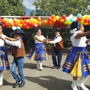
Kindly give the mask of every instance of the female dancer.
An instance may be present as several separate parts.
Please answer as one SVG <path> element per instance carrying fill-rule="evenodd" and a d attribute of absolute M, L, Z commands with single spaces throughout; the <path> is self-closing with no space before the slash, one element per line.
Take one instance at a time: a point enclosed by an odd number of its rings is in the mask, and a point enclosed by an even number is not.
<path fill-rule="evenodd" d="M 37 69 L 43 70 L 41 69 L 43 69 L 42 64 L 43 60 L 46 60 L 46 51 L 45 47 L 43 43 L 44 41 L 45 43 L 46 39 L 42 34 L 41 36 L 41 30 L 42 29 L 38 28 L 36 30 L 36 35 L 34 36 L 35 42 L 35 44 L 33 46 L 29 56 L 27 57 L 32 60 L 33 59 L 36 61 L 37 61 Z M 34 57 L 35 58 L 33 58 L 33 57 Z"/>
<path fill-rule="evenodd" d="M 72 46 L 73 46 L 69 52 L 66 59 L 65 63 L 64 63 L 62 71 L 69 73 L 73 76 L 73 81 L 71 85 L 71 88 L 74 90 L 78 90 L 77 86 L 78 87 L 80 87 L 84 90 L 89 90 L 84 84 L 85 81 L 87 76 L 90 75 L 90 65 L 89 67 L 90 63 L 90 60 L 87 55 L 86 52 L 86 47 L 88 43 L 89 41 L 90 43 L 90 40 L 85 37 L 88 35 L 90 35 L 90 31 L 84 32 L 84 28 L 83 25 L 82 25 L 78 22 L 74 21 L 76 22 L 74 22 L 71 24 L 71 28 L 70 33 L 72 34 L 70 40 L 71 38 Z M 77 78 L 80 77 L 79 79 Z"/>
<path fill-rule="evenodd" d="M 6 50 L 4 46 L 5 46 L 4 43 L 4 39 L 3 41 L 0 37 L 0 86 L 2 86 L 3 82 L 3 71 L 5 70 L 9 70 L 10 68 L 10 67 L 7 54 Z M 2 38 L 6 38 L 10 40 L 11 40 L 11 38 L 10 38 L 3 34 L 2 29 L 2 24 L 0 22 L 0 36 L 4 37 Z M 12 40 L 13 40 L 14 39 L 12 39 Z"/>

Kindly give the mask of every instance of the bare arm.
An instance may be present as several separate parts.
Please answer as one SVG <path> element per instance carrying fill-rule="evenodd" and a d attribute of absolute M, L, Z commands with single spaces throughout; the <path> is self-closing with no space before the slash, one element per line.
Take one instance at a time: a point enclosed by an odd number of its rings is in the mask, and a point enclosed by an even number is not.
<path fill-rule="evenodd" d="M 43 42 L 46 42 L 47 40 L 48 39 L 44 38 Z"/>
<path fill-rule="evenodd" d="M 15 41 L 15 39 L 14 38 L 10 38 L 6 36 L 4 39 L 0 34 L 0 38 L 5 41 L 6 39 L 11 41 Z"/>
<path fill-rule="evenodd" d="M 75 37 L 75 39 L 78 39 L 84 36 L 86 36 L 90 35 L 90 31 L 88 31 L 86 32 L 78 33 Z"/>
<path fill-rule="evenodd" d="M 47 39 L 48 41 L 52 41 L 54 39 Z"/>
<path fill-rule="evenodd" d="M 0 34 L 0 38 L 5 41 L 5 37 L 4 39 Z"/>
<path fill-rule="evenodd" d="M 11 38 L 6 36 L 5 39 L 12 41 L 13 41 L 17 40 L 15 38 Z"/>

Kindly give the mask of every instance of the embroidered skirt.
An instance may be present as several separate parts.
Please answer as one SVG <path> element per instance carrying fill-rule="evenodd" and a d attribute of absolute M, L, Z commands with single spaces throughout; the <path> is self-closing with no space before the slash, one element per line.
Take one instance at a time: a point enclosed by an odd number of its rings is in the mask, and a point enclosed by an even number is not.
<path fill-rule="evenodd" d="M 72 47 L 72 48 L 69 52 L 65 61 L 64 66 L 63 64 L 62 71 L 65 72 L 70 73 L 72 75 L 76 77 L 78 77 L 85 76 L 83 77 L 90 75 L 90 60 L 86 53 L 86 47 Z"/>
<path fill-rule="evenodd" d="M 0 70 L 9 70 L 10 68 L 9 62 L 8 59 L 7 53 L 4 47 L 0 47 Z"/>
<path fill-rule="evenodd" d="M 47 55 L 45 45 L 44 47 L 43 43 L 35 43 L 33 46 L 29 56 L 27 57 L 31 60 L 33 60 L 37 61 L 42 60 L 46 60 L 47 59 Z"/>

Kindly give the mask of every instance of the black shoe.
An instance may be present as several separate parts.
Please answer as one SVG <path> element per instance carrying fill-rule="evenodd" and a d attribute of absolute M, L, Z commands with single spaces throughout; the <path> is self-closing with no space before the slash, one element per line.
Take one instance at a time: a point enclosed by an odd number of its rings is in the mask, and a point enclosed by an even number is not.
<path fill-rule="evenodd" d="M 16 88 L 19 84 L 19 82 L 16 82 L 13 86 L 13 88 Z"/>
<path fill-rule="evenodd" d="M 57 67 L 57 69 L 60 69 L 60 67 Z"/>
<path fill-rule="evenodd" d="M 19 86 L 19 88 L 23 87 L 25 84 L 25 82 L 22 82 Z"/>
<path fill-rule="evenodd" d="M 51 68 L 54 69 L 58 67 L 54 66 Z"/>

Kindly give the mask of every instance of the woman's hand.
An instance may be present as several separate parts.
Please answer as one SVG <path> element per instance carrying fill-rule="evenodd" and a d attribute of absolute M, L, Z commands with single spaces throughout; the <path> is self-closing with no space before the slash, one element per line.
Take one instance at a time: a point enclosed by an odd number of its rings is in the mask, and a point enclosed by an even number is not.
<path fill-rule="evenodd" d="M 44 39 L 43 42 L 46 42 L 48 40 Z"/>
<path fill-rule="evenodd" d="M 47 38 L 45 41 L 45 43 L 47 43 L 48 45 L 49 42 Z"/>

